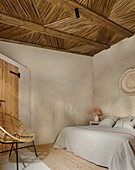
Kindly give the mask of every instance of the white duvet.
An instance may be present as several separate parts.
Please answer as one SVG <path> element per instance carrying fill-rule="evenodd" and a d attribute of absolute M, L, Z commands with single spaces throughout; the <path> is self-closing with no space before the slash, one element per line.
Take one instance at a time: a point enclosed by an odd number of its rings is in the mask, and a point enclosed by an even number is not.
<path fill-rule="evenodd" d="M 82 126 L 78 127 L 68 127 L 63 129 L 60 133 L 54 145 L 54 148 L 64 148 L 78 156 L 79 156 L 85 159 L 98 165 L 104 166 L 109 168 L 109 170 L 135 170 L 135 156 L 133 150 L 134 150 L 135 142 L 135 130 L 133 130 L 125 128 L 108 128 L 96 126 Z"/>

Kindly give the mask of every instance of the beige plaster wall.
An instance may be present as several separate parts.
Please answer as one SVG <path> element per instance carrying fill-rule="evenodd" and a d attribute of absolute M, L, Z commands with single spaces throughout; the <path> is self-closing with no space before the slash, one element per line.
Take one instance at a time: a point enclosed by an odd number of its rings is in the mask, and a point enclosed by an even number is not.
<path fill-rule="evenodd" d="M 28 67 L 31 71 L 31 105 L 32 127 L 36 133 L 37 137 L 37 144 L 48 143 L 53 142 L 56 137 L 61 129 L 66 126 L 84 125 L 88 124 L 91 112 L 93 108 L 93 63 L 92 58 L 79 55 L 72 54 L 54 51 L 38 48 L 21 45 L 13 44 L 4 42 L 0 42 L 0 51 L 4 54 L 16 61 Z"/>
<path fill-rule="evenodd" d="M 123 92 L 119 87 L 119 80 L 122 74 L 128 69 L 132 67 L 135 67 L 135 36 L 133 37 L 125 40 L 113 46 L 108 50 L 102 52 L 96 55 L 93 60 L 94 70 L 94 107 L 98 107 L 101 108 L 102 112 L 103 112 L 104 116 L 110 116 L 112 115 L 117 116 L 121 116 L 121 117 L 129 115 L 135 115 L 135 96 L 129 96 L 123 93 Z"/>
<path fill-rule="evenodd" d="M 0 58 L 12 64 L 13 65 L 17 66 L 19 69 L 20 75 L 21 73 L 21 78 L 19 80 L 19 116 L 22 121 L 30 127 L 31 127 L 31 104 L 30 97 L 31 99 L 30 94 L 31 89 L 30 82 L 30 70 L 22 65 L 16 62 L 11 59 L 0 53 Z M 0 51 L 1 53 L 1 49 Z"/>

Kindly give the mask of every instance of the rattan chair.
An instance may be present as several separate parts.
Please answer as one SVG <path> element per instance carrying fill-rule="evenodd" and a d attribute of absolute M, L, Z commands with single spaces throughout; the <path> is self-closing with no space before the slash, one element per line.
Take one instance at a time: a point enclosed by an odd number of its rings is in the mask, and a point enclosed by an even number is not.
<path fill-rule="evenodd" d="M 34 142 L 35 138 L 35 133 L 34 133 L 23 123 L 20 120 L 13 116 L 9 114 L 4 113 L 0 113 L 0 143 L 7 145 L 5 144 L 11 145 L 11 149 L 9 150 L 5 150 L 0 152 L 1 153 L 9 152 L 9 158 L 11 155 L 12 151 L 15 151 L 16 155 L 17 170 L 19 170 L 18 159 L 18 149 L 21 149 L 29 147 L 34 147 L 36 157 L 38 157 L 37 154 L 35 144 Z M 29 143 L 27 142 L 32 142 L 32 145 L 30 145 L 22 147 L 18 147 L 18 144 L 23 143 Z M 14 146 L 15 144 L 15 148 Z"/>

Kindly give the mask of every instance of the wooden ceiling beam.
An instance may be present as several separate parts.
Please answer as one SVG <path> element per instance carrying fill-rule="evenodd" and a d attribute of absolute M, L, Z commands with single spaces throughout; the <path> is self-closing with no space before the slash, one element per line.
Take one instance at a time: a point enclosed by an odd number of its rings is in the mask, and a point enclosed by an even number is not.
<path fill-rule="evenodd" d="M 0 41 L 2 41 L 6 42 L 19 44 L 24 45 L 28 45 L 33 47 L 46 48 L 47 49 L 54 50 L 58 51 L 71 53 L 75 54 L 84 55 L 82 56 L 86 55 L 85 56 L 93 57 L 93 53 L 92 55 L 88 54 L 84 54 L 77 52 L 71 51 L 66 49 L 58 48 L 53 47 L 44 45 L 37 44 L 25 42 L 17 40 L 13 40 L 5 38 L 0 38 Z"/>
<path fill-rule="evenodd" d="M 78 8 L 80 16 L 87 18 L 89 21 L 92 18 L 97 21 L 97 22 L 102 23 L 103 26 L 105 26 L 110 29 L 125 37 L 130 37 L 134 35 L 134 33 L 125 28 L 109 19 L 97 13 L 91 9 L 90 9 L 74 0 L 47 0 L 49 1 L 56 4 L 56 3 L 60 6 L 65 7 L 66 9 L 71 11 L 74 12 L 75 8 Z"/>
<path fill-rule="evenodd" d="M 34 31 L 30 31 L 19 35 L 15 35 L 14 38 L 18 38 L 29 35 L 30 34 L 34 33 Z"/>
<path fill-rule="evenodd" d="M 14 26 L 20 28 L 27 29 L 32 31 L 37 32 L 48 35 L 64 39 L 66 39 L 74 41 L 80 42 L 84 44 L 87 44 L 92 45 L 97 47 L 98 48 L 107 49 L 111 46 L 108 46 L 108 45 L 97 42 L 95 42 L 95 41 L 80 37 L 60 31 L 50 28 L 47 26 L 43 26 L 39 24 L 34 23 L 29 21 L 24 21 L 24 20 L 9 16 L 8 16 L 4 14 L 0 13 L 0 23 L 4 23 L 5 24 Z"/>
<path fill-rule="evenodd" d="M 100 43 L 99 43 L 95 41 L 80 37 L 74 35 L 69 33 L 67 33 L 53 29 L 54 28 L 45 27 L 45 32 L 47 32 L 47 34 L 52 36 L 61 38 L 75 41 L 80 42 L 84 44 L 88 44 L 94 46 L 96 46 L 98 48 L 106 49 L 110 48 L 110 46 Z"/>

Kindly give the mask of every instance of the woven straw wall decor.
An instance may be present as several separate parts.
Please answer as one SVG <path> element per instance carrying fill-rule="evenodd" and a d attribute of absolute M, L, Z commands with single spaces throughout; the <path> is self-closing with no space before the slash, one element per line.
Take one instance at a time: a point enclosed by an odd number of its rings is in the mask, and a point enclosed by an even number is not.
<path fill-rule="evenodd" d="M 120 79 L 120 81 L 119 84 L 120 82 L 120 87 L 123 91 L 125 93 L 128 95 L 135 95 L 135 68 L 130 68 L 132 69 L 129 69 L 123 73 L 123 74 Z"/>

